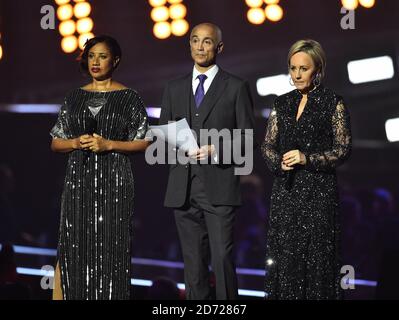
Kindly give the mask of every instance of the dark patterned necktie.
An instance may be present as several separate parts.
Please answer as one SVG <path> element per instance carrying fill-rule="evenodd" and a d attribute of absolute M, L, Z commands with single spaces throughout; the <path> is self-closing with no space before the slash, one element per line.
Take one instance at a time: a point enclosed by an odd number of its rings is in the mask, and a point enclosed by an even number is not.
<path fill-rule="evenodd" d="M 200 82 L 196 90 L 195 95 L 195 100 L 196 106 L 198 109 L 205 95 L 204 84 L 204 83 L 207 78 L 208 77 L 204 74 L 201 74 L 197 76 L 197 80 L 198 78 Z"/>

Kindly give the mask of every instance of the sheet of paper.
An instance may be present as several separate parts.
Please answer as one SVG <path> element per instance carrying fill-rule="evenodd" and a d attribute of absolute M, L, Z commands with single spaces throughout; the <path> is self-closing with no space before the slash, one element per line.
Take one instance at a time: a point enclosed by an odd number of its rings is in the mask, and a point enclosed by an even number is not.
<path fill-rule="evenodd" d="M 154 126 L 150 126 L 151 134 L 165 141 L 171 145 L 186 152 L 191 152 L 195 151 L 199 149 L 197 142 L 188 124 L 187 120 L 184 118 L 178 121 L 170 123 L 166 125 Z"/>

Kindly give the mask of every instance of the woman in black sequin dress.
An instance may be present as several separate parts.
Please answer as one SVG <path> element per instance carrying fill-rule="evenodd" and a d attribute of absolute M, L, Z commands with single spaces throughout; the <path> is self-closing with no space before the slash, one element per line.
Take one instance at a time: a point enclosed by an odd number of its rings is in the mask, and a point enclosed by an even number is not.
<path fill-rule="evenodd" d="M 142 100 L 136 92 L 112 80 L 111 76 L 121 60 L 121 51 L 117 41 L 107 36 L 99 36 L 88 41 L 82 54 L 80 63 L 83 71 L 87 72 L 93 79 L 92 83 L 74 90 L 67 95 L 61 108 L 57 122 L 51 131 L 53 152 L 69 153 L 64 189 L 62 197 L 60 231 L 53 299 L 130 299 L 131 241 L 134 184 L 130 161 L 127 154 L 145 150 L 148 144 L 144 139 L 148 127 L 146 111 Z"/>
<path fill-rule="evenodd" d="M 297 89 L 276 99 L 268 121 L 266 136 L 262 146 L 262 152 L 269 168 L 275 176 L 271 199 L 270 222 L 267 239 L 266 274 L 265 290 L 268 299 L 341 299 L 340 281 L 339 222 L 336 168 L 348 159 L 351 149 L 351 135 L 349 114 L 343 98 L 321 85 L 325 69 L 325 55 L 319 43 L 312 40 L 301 40 L 293 45 L 288 56 L 288 63 L 291 80 Z"/>

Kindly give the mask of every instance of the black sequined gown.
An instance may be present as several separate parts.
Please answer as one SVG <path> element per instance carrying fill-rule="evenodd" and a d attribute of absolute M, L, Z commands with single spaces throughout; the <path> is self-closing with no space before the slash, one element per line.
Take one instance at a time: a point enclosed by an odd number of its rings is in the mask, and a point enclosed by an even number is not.
<path fill-rule="evenodd" d="M 69 154 L 61 206 L 60 234 L 58 248 L 58 258 L 61 274 L 61 286 L 64 299 L 130 299 L 131 240 L 134 187 L 130 160 L 126 154 L 115 152 L 108 152 L 97 154 L 87 151 L 75 150 Z M 78 137 L 86 133 L 96 133 L 108 140 L 128 141 L 144 138 L 148 127 L 145 107 L 139 95 L 133 89 L 105 92 L 92 92 L 81 89 L 75 89 L 67 96 L 62 106 L 56 123 L 50 133 L 53 138 L 69 139 Z"/>
<path fill-rule="evenodd" d="M 337 182 L 335 169 L 349 157 L 351 149 L 351 135 L 349 114 L 342 98 L 323 86 L 319 86 L 308 94 L 308 100 L 300 119 L 296 121 L 297 112 L 302 96 L 299 91 L 295 90 L 276 99 L 268 121 L 266 136 L 262 146 L 262 153 L 275 178 L 272 190 L 270 215 L 267 242 L 265 291 L 269 299 L 340 299 L 342 292 L 340 288 L 340 277 L 339 224 Z M 295 149 L 300 150 L 307 158 L 306 166 L 298 165 L 292 172 L 284 172 L 281 168 L 282 154 Z"/>

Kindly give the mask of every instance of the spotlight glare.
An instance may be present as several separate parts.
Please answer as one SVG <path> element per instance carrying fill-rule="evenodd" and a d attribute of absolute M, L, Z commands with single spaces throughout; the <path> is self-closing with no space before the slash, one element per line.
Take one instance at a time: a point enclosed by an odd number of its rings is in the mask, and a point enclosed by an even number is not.
<path fill-rule="evenodd" d="M 160 22 L 165 21 L 169 19 L 169 9 L 165 6 L 160 6 L 162 7 L 157 7 L 151 10 L 151 17 L 153 21 L 158 22 Z"/>
<path fill-rule="evenodd" d="M 382 57 L 377 57 L 352 61 L 348 63 L 347 68 L 350 82 L 354 84 L 358 84 L 363 83 L 384 80 L 393 78 L 395 73 L 394 68 L 393 59 L 389 56 L 380 56 Z"/>
<path fill-rule="evenodd" d="M 264 0 L 264 2 L 268 5 L 273 4 L 277 4 L 281 1 L 277 0 Z"/>
<path fill-rule="evenodd" d="M 256 83 L 257 91 L 260 96 L 276 95 L 279 96 L 286 93 L 290 92 L 294 89 L 289 82 L 290 76 L 286 74 L 281 74 L 279 75 L 269 76 L 267 77 L 259 78 Z"/>
<path fill-rule="evenodd" d="M 58 17 L 60 21 L 68 20 L 72 18 L 73 14 L 73 9 L 72 5 L 68 4 L 67 4 L 60 6 L 57 10 L 57 17 Z"/>
<path fill-rule="evenodd" d="M 189 29 L 189 25 L 187 21 L 183 19 L 180 19 L 172 21 L 171 26 L 171 30 L 174 36 L 181 36 L 185 35 L 188 31 Z"/>
<path fill-rule="evenodd" d="M 262 24 L 265 20 L 265 15 L 264 10 L 263 10 L 260 8 L 252 8 L 248 10 L 247 17 L 250 23 L 257 25 Z"/>
<path fill-rule="evenodd" d="M 273 5 L 269 5 L 265 8 L 265 12 L 266 18 L 270 20 L 271 21 L 276 22 L 282 19 L 283 15 L 283 10 L 280 6 L 276 4 L 271 4 Z"/>
<path fill-rule="evenodd" d="M 86 18 L 84 18 L 77 21 L 77 30 L 79 34 L 83 34 L 91 32 L 93 28 L 94 24 L 92 19 L 88 17 Z"/>
<path fill-rule="evenodd" d="M 171 34 L 171 26 L 169 22 L 158 22 L 154 25 L 153 32 L 155 36 L 156 37 L 160 39 L 164 39 L 168 38 Z"/>
<path fill-rule="evenodd" d="M 375 0 L 359 0 L 361 6 L 365 7 L 366 8 L 372 8 L 375 4 Z"/>
<path fill-rule="evenodd" d="M 167 1 L 168 0 L 149 0 L 149 2 L 152 7 L 156 7 L 165 5 Z"/>
<path fill-rule="evenodd" d="M 68 20 L 60 23 L 59 27 L 59 31 L 60 33 L 63 37 L 67 36 L 72 35 L 75 33 L 76 29 L 76 25 L 74 21 L 72 20 Z"/>
<path fill-rule="evenodd" d="M 183 0 L 168 0 L 169 4 L 173 4 L 171 5 L 181 3 Z"/>
<path fill-rule="evenodd" d="M 67 4 L 71 1 L 69 0 L 55 0 L 56 4 L 60 6 L 66 4 Z"/>
<path fill-rule="evenodd" d="M 3 55 L 3 50 L 1 44 L 0 46 L 0 61 L 2 59 Z"/>
<path fill-rule="evenodd" d="M 357 0 L 341 0 L 342 5 L 345 9 L 350 10 L 355 10 L 358 6 L 359 5 L 359 1 Z"/>
<path fill-rule="evenodd" d="M 79 45 L 79 47 L 82 51 L 84 48 L 85 43 L 86 45 L 86 41 L 94 37 L 94 34 L 92 33 L 84 33 L 86 34 L 81 34 L 79 37 L 78 41 Z"/>
<path fill-rule="evenodd" d="M 263 0 L 246 0 L 246 5 L 247 3 L 248 7 L 253 8 L 258 8 L 262 6 L 263 2 Z"/>
<path fill-rule="evenodd" d="M 62 50 L 66 53 L 71 53 L 75 51 L 77 49 L 78 45 L 78 41 L 76 37 L 74 36 L 67 36 L 62 39 L 61 44 Z"/>
<path fill-rule="evenodd" d="M 74 8 L 74 14 L 76 18 L 81 19 L 79 18 L 84 18 L 90 15 L 91 11 L 91 5 L 87 2 L 79 2 L 81 3 L 77 3 Z"/>
<path fill-rule="evenodd" d="M 169 14 L 171 19 L 182 19 L 186 16 L 187 12 L 186 6 L 183 4 L 173 4 L 175 5 L 171 5 L 169 9 Z"/>
<path fill-rule="evenodd" d="M 399 118 L 393 118 L 395 119 L 390 119 L 386 121 L 385 126 L 386 135 L 389 142 L 395 142 L 399 141 Z"/>

